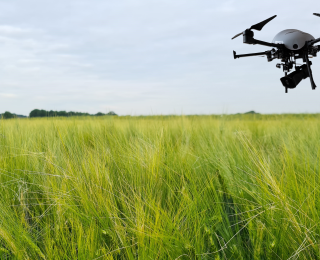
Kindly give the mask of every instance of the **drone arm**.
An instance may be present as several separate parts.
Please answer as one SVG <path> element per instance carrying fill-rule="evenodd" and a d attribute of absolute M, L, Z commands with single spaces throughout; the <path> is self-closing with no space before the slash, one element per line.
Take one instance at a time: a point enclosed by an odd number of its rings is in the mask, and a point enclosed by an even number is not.
<path fill-rule="evenodd" d="M 310 65 L 312 64 L 309 60 L 308 56 L 308 52 L 306 52 L 304 53 L 304 57 L 307 67 L 309 76 L 311 85 L 313 90 L 317 87 L 316 86 L 313 79 L 312 71 Z"/>
<path fill-rule="evenodd" d="M 318 39 L 313 40 L 308 43 L 309 46 L 311 46 L 318 42 L 320 42 L 320 38 L 316 38 Z"/>
<path fill-rule="evenodd" d="M 270 43 L 254 39 L 253 37 L 250 42 L 247 44 L 257 44 L 270 47 L 275 47 L 279 48 L 280 46 L 280 44 L 278 44 Z"/>
<path fill-rule="evenodd" d="M 253 38 L 254 34 L 250 29 L 248 29 L 243 32 L 243 43 L 249 44 L 253 44 L 253 45 L 257 44 L 270 47 L 274 47 L 279 48 L 283 46 L 283 44 L 279 44 L 271 43 L 263 41 L 258 40 Z"/>
<path fill-rule="evenodd" d="M 233 51 L 234 59 L 239 58 L 245 57 L 256 56 L 267 55 L 269 51 L 256 53 L 245 54 L 237 55 L 235 51 Z"/>

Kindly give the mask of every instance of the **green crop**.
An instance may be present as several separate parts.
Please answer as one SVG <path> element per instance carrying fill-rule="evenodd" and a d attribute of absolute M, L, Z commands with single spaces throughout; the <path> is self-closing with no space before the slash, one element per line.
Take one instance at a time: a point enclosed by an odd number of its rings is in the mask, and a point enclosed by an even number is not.
<path fill-rule="evenodd" d="M 0 119 L 0 259 L 200 259 L 320 259 L 320 229 L 319 224 L 320 202 L 320 115 L 236 115 L 228 116 L 106 117 L 89 117 L 26 119 Z"/>

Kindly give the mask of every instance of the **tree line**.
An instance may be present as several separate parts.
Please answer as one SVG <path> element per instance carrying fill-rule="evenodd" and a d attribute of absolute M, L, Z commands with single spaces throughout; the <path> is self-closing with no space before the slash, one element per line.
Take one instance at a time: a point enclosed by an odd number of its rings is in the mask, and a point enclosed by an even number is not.
<path fill-rule="evenodd" d="M 29 113 L 29 117 L 31 118 L 36 117 L 62 117 L 81 116 L 102 116 L 109 115 L 116 116 L 117 114 L 112 111 L 109 111 L 111 112 L 105 114 L 100 112 L 93 114 L 78 112 L 68 111 L 70 112 L 64 111 L 54 111 L 52 110 L 48 111 L 44 110 L 34 109 Z M 8 111 L 4 112 L 6 113 L 0 114 L 0 118 L 7 119 L 21 117 L 25 117 L 27 116 L 18 115 L 11 113 Z"/>
<path fill-rule="evenodd" d="M 4 112 L 6 113 L 0 114 L 0 119 L 3 118 L 3 119 L 18 118 L 24 118 L 28 116 L 26 116 L 20 115 L 12 113 L 11 113 L 8 111 Z"/>
<path fill-rule="evenodd" d="M 95 114 L 91 114 L 87 113 L 70 111 L 69 112 L 65 111 L 55 111 L 51 110 L 49 111 L 43 110 L 35 109 L 31 111 L 29 115 L 30 118 L 35 117 L 62 117 L 81 116 L 96 116 L 113 115 L 117 115 L 112 111 L 106 114 L 99 112 Z"/>

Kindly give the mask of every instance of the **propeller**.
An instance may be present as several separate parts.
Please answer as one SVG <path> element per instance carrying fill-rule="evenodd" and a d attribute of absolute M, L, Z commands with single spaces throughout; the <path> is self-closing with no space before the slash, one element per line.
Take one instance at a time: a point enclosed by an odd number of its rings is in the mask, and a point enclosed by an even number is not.
<path fill-rule="evenodd" d="M 277 16 L 278 15 L 275 15 L 265 20 L 250 27 L 248 30 L 250 30 L 254 29 L 259 31 L 269 22 Z M 242 32 L 238 34 L 233 37 L 232 40 L 243 34 L 243 32 Z M 319 14 L 315 14 L 315 15 L 319 15 L 320 16 Z"/>
<path fill-rule="evenodd" d="M 319 16 L 320 18 L 320 14 L 316 13 L 312 13 L 316 16 Z"/>

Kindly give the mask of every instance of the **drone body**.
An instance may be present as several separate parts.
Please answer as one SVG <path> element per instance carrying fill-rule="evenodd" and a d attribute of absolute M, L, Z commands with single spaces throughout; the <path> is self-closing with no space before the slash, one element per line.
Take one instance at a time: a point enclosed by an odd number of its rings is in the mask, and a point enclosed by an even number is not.
<path fill-rule="evenodd" d="M 280 59 L 282 63 L 276 65 L 277 69 L 282 67 L 286 76 L 280 79 L 287 93 L 289 88 L 295 88 L 300 83 L 302 79 L 310 78 L 312 89 L 316 88 L 313 78 L 311 68 L 312 63 L 309 58 L 318 56 L 317 54 L 320 50 L 320 46 L 314 46 L 314 44 L 320 41 L 320 38 L 316 39 L 310 34 L 294 29 L 289 29 L 279 32 L 274 38 L 271 43 L 253 39 L 254 34 L 252 29 L 259 30 L 259 31 L 270 21 L 276 17 L 276 15 L 266 20 L 255 25 L 241 33 L 238 34 L 231 39 L 233 39 L 243 34 L 243 42 L 247 44 L 257 44 L 271 47 L 275 47 L 272 50 L 264 52 L 239 55 L 238 56 L 234 50 L 234 59 L 244 57 L 266 55 L 269 62 L 275 59 Z M 305 64 L 301 66 L 297 66 L 296 59 L 302 59 Z M 293 67 L 296 69 L 293 73 L 288 74 Z M 320 14 L 313 14 L 317 16 L 320 16 Z"/>
<path fill-rule="evenodd" d="M 315 38 L 311 35 L 302 31 L 294 29 L 288 29 L 280 32 L 276 35 L 272 41 L 272 43 L 279 44 L 284 44 L 284 47 L 292 51 L 298 50 L 304 47 L 306 42 L 306 41 L 315 40 Z"/>

